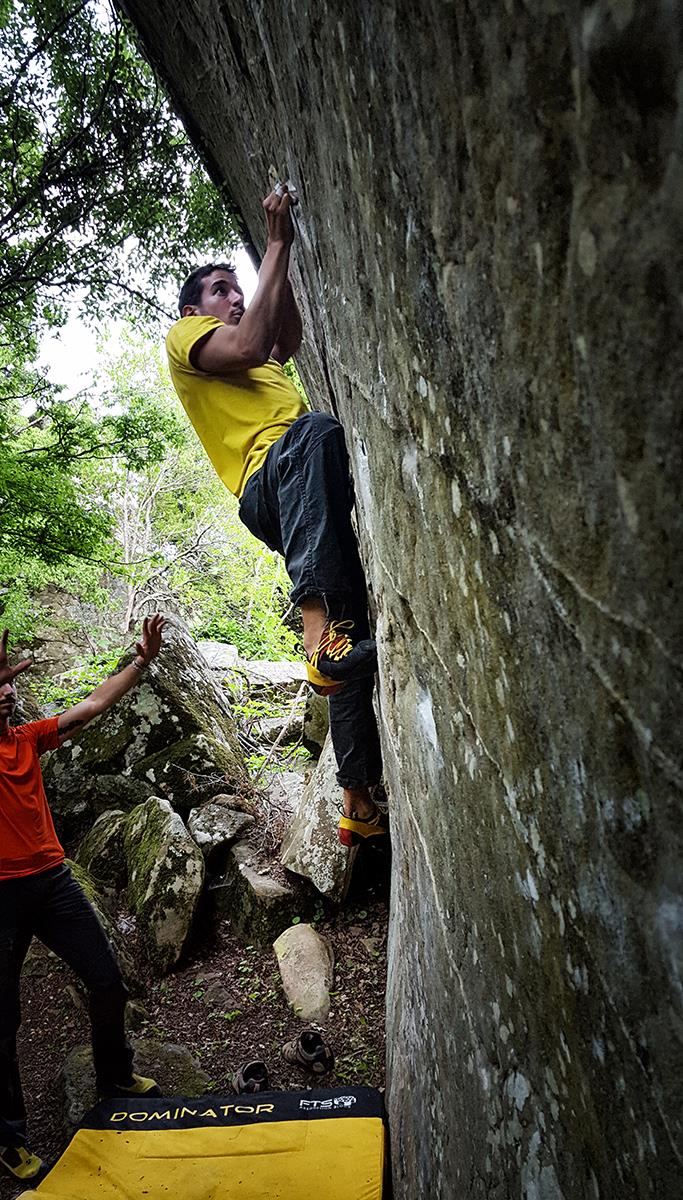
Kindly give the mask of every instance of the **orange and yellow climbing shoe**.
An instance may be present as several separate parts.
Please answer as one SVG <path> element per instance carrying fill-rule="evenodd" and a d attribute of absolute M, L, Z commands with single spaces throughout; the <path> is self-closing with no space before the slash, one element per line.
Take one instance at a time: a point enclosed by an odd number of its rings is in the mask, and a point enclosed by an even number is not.
<path fill-rule="evenodd" d="M 313 690 L 322 695 L 330 695 L 340 690 L 346 681 L 374 674 L 377 667 L 376 643 L 371 639 L 364 639 L 354 645 L 349 633 L 353 628 L 353 622 L 349 620 L 327 620 L 317 647 L 308 658 L 307 675 L 309 683 Z"/>
<path fill-rule="evenodd" d="M 338 837 L 341 844 L 350 848 L 358 845 L 371 838 L 388 835 L 389 831 L 388 822 L 388 815 L 375 805 L 371 815 L 362 819 L 355 816 L 348 817 L 342 814 L 339 821 Z"/>

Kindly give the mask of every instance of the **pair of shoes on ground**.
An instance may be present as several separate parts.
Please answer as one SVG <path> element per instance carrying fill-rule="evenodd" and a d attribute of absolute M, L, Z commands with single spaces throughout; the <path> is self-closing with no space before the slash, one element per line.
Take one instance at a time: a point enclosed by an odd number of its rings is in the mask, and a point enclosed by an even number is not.
<path fill-rule="evenodd" d="M 305 1029 L 295 1038 L 283 1046 L 282 1053 L 287 1062 L 301 1067 L 312 1076 L 320 1077 L 330 1072 L 334 1065 L 334 1056 L 329 1045 L 317 1030 Z M 266 1064 L 260 1060 L 255 1060 L 242 1065 L 232 1078 L 232 1086 L 237 1094 L 252 1094 L 269 1090 L 269 1079 Z"/>
<path fill-rule="evenodd" d="M 319 694 L 329 696 L 339 691 L 349 681 L 373 675 L 377 668 L 377 653 L 375 640 L 364 639 L 354 644 L 350 635 L 354 625 L 352 621 L 327 619 L 316 649 L 307 658 L 307 678 L 312 689 Z"/>
<path fill-rule="evenodd" d="M 389 831 L 389 814 L 373 801 L 373 807 L 371 812 L 361 819 L 354 814 L 347 816 L 342 812 L 338 827 L 338 834 L 339 842 L 344 846 L 349 848 L 357 846 L 375 838 L 388 835 Z"/>

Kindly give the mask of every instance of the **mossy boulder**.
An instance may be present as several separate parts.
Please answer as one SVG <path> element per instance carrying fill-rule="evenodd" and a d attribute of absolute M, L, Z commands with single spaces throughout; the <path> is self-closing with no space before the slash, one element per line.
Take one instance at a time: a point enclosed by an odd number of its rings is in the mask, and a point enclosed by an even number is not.
<path fill-rule="evenodd" d="M 134 1052 L 134 1071 L 155 1079 L 165 1096 L 197 1097 L 206 1094 L 210 1080 L 186 1046 L 180 1044 L 166 1043 L 147 1038 L 132 1040 Z M 98 1097 L 91 1050 L 90 1046 L 76 1046 L 69 1053 L 62 1067 L 61 1076 L 64 1103 L 63 1124 L 67 1137 L 73 1136 L 85 1114 L 97 1101 Z"/>
<path fill-rule="evenodd" d="M 123 844 L 126 818 L 126 813 L 120 809 L 113 809 L 100 814 L 95 823 L 80 845 L 76 857 L 76 863 L 90 873 L 94 879 L 115 889 L 123 887 L 126 877 L 126 863 Z"/>
<path fill-rule="evenodd" d="M 229 702 L 188 632 L 175 623 L 166 627 L 162 649 L 158 657 L 141 676 L 139 683 L 114 706 L 85 729 L 76 740 L 70 740 L 51 754 L 44 766 L 45 787 L 61 834 L 69 843 L 84 836 L 94 816 L 111 807 L 132 808 L 151 794 L 162 795 L 185 812 L 218 792 L 242 791 L 246 781 L 246 771 Z M 131 651 L 121 659 L 118 669 L 126 665 L 133 656 Z M 112 784 L 113 778 L 122 781 L 119 788 Z M 112 791 L 117 792 L 115 805 L 111 803 Z"/>
<path fill-rule="evenodd" d="M 176 964 L 189 938 L 193 918 L 204 880 L 204 860 L 201 852 L 189 834 L 182 820 L 164 797 L 153 797 L 129 813 L 125 826 L 124 848 L 128 869 L 128 898 L 137 918 L 139 931 L 151 965 L 156 974 L 163 975 Z"/>
<path fill-rule="evenodd" d="M 274 941 L 282 931 L 290 926 L 294 917 L 302 913 L 305 901 L 300 892 L 292 886 L 273 877 L 258 862 L 256 852 L 244 842 L 239 842 L 229 850 L 226 874 L 221 882 L 212 886 L 209 893 L 215 914 L 228 922 L 233 930 L 248 943 L 264 945 Z"/>

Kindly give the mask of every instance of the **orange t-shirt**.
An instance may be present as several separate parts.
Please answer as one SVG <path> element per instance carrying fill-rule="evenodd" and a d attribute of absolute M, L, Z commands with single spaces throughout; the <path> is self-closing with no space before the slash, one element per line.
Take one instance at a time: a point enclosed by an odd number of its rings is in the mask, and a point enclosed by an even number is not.
<path fill-rule="evenodd" d="M 0 880 L 24 876 L 45 870 L 62 862 L 64 858 L 64 852 L 56 835 L 44 788 L 39 762 L 40 755 L 59 746 L 58 716 L 46 720 L 35 722 L 8 729 L 6 733 L 0 733 Z"/>

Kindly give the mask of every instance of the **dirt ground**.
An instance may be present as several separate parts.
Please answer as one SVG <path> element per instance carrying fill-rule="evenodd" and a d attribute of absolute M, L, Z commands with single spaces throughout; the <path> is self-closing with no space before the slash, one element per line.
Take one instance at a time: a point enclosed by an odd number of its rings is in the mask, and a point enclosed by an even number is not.
<path fill-rule="evenodd" d="M 210 1077 L 209 1092 L 232 1093 L 231 1077 L 240 1064 L 257 1057 L 266 1061 L 272 1090 L 300 1090 L 310 1083 L 304 1073 L 284 1062 L 280 1048 L 303 1027 L 290 1009 L 283 992 L 273 950 L 244 945 L 224 922 L 203 932 L 186 961 L 163 981 L 150 978 L 143 958 L 137 951 L 134 928 L 130 936 L 142 984 L 138 999 L 146 1011 L 132 1037 L 164 1039 L 187 1046 Z M 353 888 L 343 907 L 335 911 L 321 904 L 316 928 L 330 940 L 335 958 L 333 1005 L 325 1033 L 335 1053 L 335 1067 L 325 1086 L 366 1085 L 384 1087 L 384 1008 L 388 890 L 386 870 L 368 871 L 367 864 L 355 873 Z M 60 1067 L 70 1049 L 88 1041 L 88 1019 L 68 968 L 59 965 L 43 978 L 25 978 L 22 983 L 23 1022 L 18 1043 L 32 1149 L 52 1163 L 64 1148 Z M 21 1191 L 3 1172 L 0 1181 L 0 1200 L 10 1200 Z"/>

